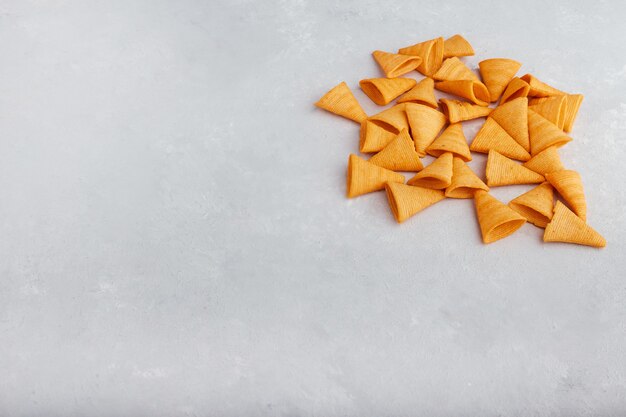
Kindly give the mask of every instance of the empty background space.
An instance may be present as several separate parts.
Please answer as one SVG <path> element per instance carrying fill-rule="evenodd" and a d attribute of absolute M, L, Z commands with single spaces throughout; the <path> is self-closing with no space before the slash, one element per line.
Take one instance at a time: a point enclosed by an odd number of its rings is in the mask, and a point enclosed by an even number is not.
<path fill-rule="evenodd" d="M 157 0 L 1 0 L 0 7 L 0 416 L 415 416 L 623 416 L 626 412 L 626 194 L 624 187 L 626 148 L 626 3 L 618 1 L 345 1 Z M 473 45 L 477 55 L 464 61 L 474 68 L 481 59 L 506 56 L 524 63 L 519 74 L 530 73 L 560 89 L 585 96 L 570 142 L 560 153 L 565 166 L 581 173 L 588 202 L 588 222 L 608 239 L 606 249 L 541 243 L 542 230 L 528 224 L 507 239 L 483 246 L 471 200 L 444 200 L 400 225 L 394 221 L 383 192 L 345 199 L 345 171 L 349 154 L 358 152 L 358 125 L 315 108 L 312 104 L 329 89 L 345 79 L 369 115 L 380 110 L 358 88 L 358 80 L 381 75 L 370 54 L 375 49 L 392 51 L 425 39 L 462 33 Z M 532 187 L 520 186 L 493 190 L 505 202 Z M 486 158 L 478 154 L 471 165 L 482 175 Z M 480 125 L 473 121 L 464 127 L 469 142 Z"/>

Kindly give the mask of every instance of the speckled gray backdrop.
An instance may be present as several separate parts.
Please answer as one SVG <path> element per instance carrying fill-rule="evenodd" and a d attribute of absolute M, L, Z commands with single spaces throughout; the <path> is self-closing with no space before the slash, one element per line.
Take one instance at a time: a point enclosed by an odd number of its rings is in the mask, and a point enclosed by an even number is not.
<path fill-rule="evenodd" d="M 0 13 L 0 416 L 620 416 L 626 415 L 626 246 L 625 241 L 626 3 L 619 1 L 327 1 L 1 0 Z M 606 250 L 541 243 L 541 230 L 528 225 L 506 240 L 482 246 L 471 201 L 445 201 L 401 225 L 395 224 L 382 192 L 347 201 L 344 182 L 347 155 L 357 149 L 358 125 L 316 110 L 311 104 L 338 81 L 347 81 L 370 114 L 376 108 L 357 88 L 359 79 L 379 75 L 370 53 L 374 49 L 390 50 L 439 35 L 465 34 L 477 50 L 469 65 L 490 57 L 512 57 L 524 63 L 521 73 L 530 72 L 564 90 L 586 94 L 571 142 L 561 153 L 566 165 L 582 174 L 589 204 L 589 222 L 608 238 Z M 529 187 L 493 190 L 504 201 Z M 472 166 L 480 170 L 485 158 L 477 157 Z"/>

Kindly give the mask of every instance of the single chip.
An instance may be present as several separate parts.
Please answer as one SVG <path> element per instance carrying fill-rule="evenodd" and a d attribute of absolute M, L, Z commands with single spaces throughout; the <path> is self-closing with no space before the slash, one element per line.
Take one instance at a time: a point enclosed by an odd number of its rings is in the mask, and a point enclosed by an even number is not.
<path fill-rule="evenodd" d="M 507 86 L 521 67 L 521 63 L 511 59 L 501 58 L 494 58 L 481 61 L 479 64 L 480 73 L 483 81 L 489 91 L 491 99 L 490 101 L 494 102 L 498 100 Z"/>
<path fill-rule="evenodd" d="M 403 129 L 409 128 L 409 125 L 406 112 L 406 107 L 404 103 L 398 104 L 370 117 L 369 120 L 378 125 L 396 134 L 400 132 Z"/>
<path fill-rule="evenodd" d="M 470 150 L 461 125 L 460 123 L 455 123 L 448 126 L 438 138 L 427 148 L 426 152 L 433 156 L 438 157 L 444 153 L 449 152 L 467 162 L 472 159 Z"/>
<path fill-rule="evenodd" d="M 456 57 L 452 57 L 445 60 L 440 67 L 437 72 L 433 75 L 433 79 L 440 81 L 465 80 L 469 80 L 477 82 L 481 82 L 476 74 Z"/>
<path fill-rule="evenodd" d="M 530 97 L 546 97 L 560 95 L 567 94 L 547 84 L 542 82 L 531 74 L 526 74 L 520 78 L 528 83 L 530 88 L 528 95 Z"/>
<path fill-rule="evenodd" d="M 367 118 L 367 115 L 362 108 L 345 82 L 342 82 L 334 87 L 323 96 L 315 105 L 320 108 L 343 117 L 354 121 L 360 123 Z"/>
<path fill-rule="evenodd" d="M 554 205 L 554 191 L 552 186 L 547 181 L 514 199 L 508 204 L 511 208 L 523 216 L 531 223 L 541 228 L 545 228 L 548 223 L 552 218 Z"/>
<path fill-rule="evenodd" d="M 413 103 L 405 103 L 406 113 L 411 131 L 411 135 L 415 143 L 415 147 L 418 154 L 422 157 L 426 155 L 426 150 L 435 139 L 441 130 L 445 126 L 446 120 L 445 115 L 437 110 L 427 106 Z"/>
<path fill-rule="evenodd" d="M 521 97 L 527 97 L 530 90 L 530 85 L 523 80 L 515 76 L 509 83 L 506 88 L 501 97 L 500 105 Z"/>
<path fill-rule="evenodd" d="M 485 175 L 487 180 L 488 187 L 508 185 L 527 184 L 540 183 L 546 180 L 543 176 L 502 155 L 494 150 L 490 150 L 488 156 Z"/>
<path fill-rule="evenodd" d="M 360 87 L 373 102 L 379 105 L 386 105 L 396 98 L 416 85 L 416 80 L 409 78 L 395 78 L 391 79 L 385 78 L 373 78 L 359 81 Z"/>
<path fill-rule="evenodd" d="M 385 74 L 387 78 L 393 78 L 398 77 L 416 69 L 421 64 L 422 60 L 420 57 L 416 56 L 397 54 L 376 50 L 372 54 L 374 58 L 382 70 Z"/>
<path fill-rule="evenodd" d="M 448 152 L 443 154 L 426 167 L 407 182 L 408 185 L 412 185 L 434 189 L 445 189 L 450 185 L 453 172 L 453 158 L 452 154 Z"/>
<path fill-rule="evenodd" d="M 542 116 L 554 124 L 563 131 L 565 123 L 567 102 L 567 96 L 558 96 L 529 99 L 529 108 Z"/>
<path fill-rule="evenodd" d="M 557 201 L 552 219 L 547 225 L 543 237 L 544 242 L 558 242 L 571 243 L 601 248 L 606 246 L 606 240 L 598 232 L 588 225 L 580 218 L 559 201 Z"/>
<path fill-rule="evenodd" d="M 474 138 L 470 146 L 470 150 L 475 152 L 488 153 L 492 149 L 507 157 L 518 160 L 525 161 L 530 160 L 530 154 L 495 121 L 489 116 Z"/>
<path fill-rule="evenodd" d="M 409 134 L 407 129 L 403 129 L 386 147 L 369 159 L 369 162 L 384 168 L 396 171 L 422 171 L 423 165 L 415 149 L 414 143 Z"/>
<path fill-rule="evenodd" d="M 567 94 L 566 97 L 566 104 L 565 119 L 564 128 L 565 132 L 571 132 L 574 123 L 578 112 L 584 98 L 584 96 L 580 94 Z"/>
<path fill-rule="evenodd" d="M 487 116 L 491 113 L 492 109 L 488 107 L 481 106 L 457 100 L 442 99 L 440 100 L 443 113 L 448 117 L 450 123 L 455 123 L 459 122 Z"/>
<path fill-rule="evenodd" d="M 546 174 L 546 178 L 554 187 L 577 216 L 586 221 L 586 213 L 587 211 L 585 195 L 581 177 L 576 171 L 570 170 L 562 170 Z"/>
<path fill-rule="evenodd" d="M 489 191 L 489 187 L 479 178 L 463 160 L 457 157 L 454 157 L 453 162 L 453 174 L 450 185 L 446 188 L 445 193 L 446 197 L 461 199 L 473 198 L 476 191 L 479 190 Z"/>
<path fill-rule="evenodd" d="M 442 37 L 440 37 L 399 49 L 398 53 L 401 54 L 418 56 L 422 59 L 422 63 L 418 66 L 417 70 L 426 76 L 431 77 L 438 70 L 442 63 L 443 59 L 444 41 Z"/>
<path fill-rule="evenodd" d="M 404 103 L 408 102 L 425 105 L 436 109 L 438 107 L 437 100 L 434 93 L 434 80 L 430 78 L 426 77 L 410 90 L 402 95 L 397 99 L 397 103 Z"/>
<path fill-rule="evenodd" d="M 531 151 L 531 155 L 537 155 L 538 153 L 551 146 L 560 147 L 573 140 L 555 125 L 531 109 L 528 109 L 528 125 Z"/>
<path fill-rule="evenodd" d="M 483 190 L 475 191 L 474 200 L 477 217 L 484 243 L 488 244 L 509 236 L 521 227 L 526 222 L 525 218 Z"/>
<path fill-rule="evenodd" d="M 391 182 L 404 183 L 405 179 L 403 175 L 380 167 L 369 162 L 353 154 L 349 156 L 347 175 L 347 197 L 352 198 L 364 194 L 383 189 L 386 182 Z"/>
<path fill-rule="evenodd" d="M 435 83 L 435 88 L 441 91 L 461 97 L 469 100 L 476 104 L 483 106 L 487 106 L 489 103 L 490 97 L 488 89 L 483 83 L 469 80 L 452 80 L 450 81 L 443 81 Z"/>
<path fill-rule="evenodd" d="M 453 57 L 454 56 L 458 57 L 465 56 L 474 56 L 474 51 L 470 43 L 464 38 L 460 34 L 456 34 L 449 38 L 444 41 L 443 56 L 445 58 Z"/>
<path fill-rule="evenodd" d="M 545 174 L 565 169 L 561 162 L 556 146 L 551 146 L 538 153 L 529 160 L 523 163 L 523 166 L 545 176 Z"/>
<path fill-rule="evenodd" d="M 397 222 L 401 223 L 410 217 L 445 198 L 444 192 L 440 190 L 436 190 L 403 184 L 388 182 L 385 186 L 386 191 L 390 207 Z"/>
<path fill-rule="evenodd" d="M 528 102 L 527 98 L 519 98 L 496 107 L 492 112 L 489 117 L 496 121 L 510 136 L 528 152 L 530 151 L 528 124 Z"/>
<path fill-rule="evenodd" d="M 360 152 L 367 153 L 379 152 L 397 136 L 396 134 L 378 125 L 370 120 L 366 120 L 361 123 L 359 147 Z"/>

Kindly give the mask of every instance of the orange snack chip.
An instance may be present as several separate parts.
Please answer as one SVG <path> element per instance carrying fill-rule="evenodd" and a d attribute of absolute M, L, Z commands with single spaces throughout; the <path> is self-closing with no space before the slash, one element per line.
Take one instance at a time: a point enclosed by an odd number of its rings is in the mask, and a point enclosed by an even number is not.
<path fill-rule="evenodd" d="M 523 97 L 527 97 L 530 90 L 530 85 L 523 80 L 515 76 L 509 83 L 506 88 L 501 97 L 500 104 L 501 105 L 517 98 Z"/>
<path fill-rule="evenodd" d="M 463 160 L 457 157 L 454 157 L 453 162 L 453 173 L 450 185 L 446 188 L 445 193 L 446 197 L 460 199 L 473 198 L 476 191 L 479 190 L 489 191 L 489 187 L 479 178 Z"/>
<path fill-rule="evenodd" d="M 354 121 L 360 123 L 367 118 L 367 115 L 362 108 L 345 82 L 342 82 L 334 87 L 323 96 L 315 105 L 320 108 L 343 117 Z"/>
<path fill-rule="evenodd" d="M 528 109 L 528 126 L 530 142 L 530 147 L 531 155 L 535 155 L 547 148 L 553 146 L 558 147 L 562 146 L 572 140 L 572 139 L 555 125 L 531 109 Z"/>
<path fill-rule="evenodd" d="M 511 137 L 527 151 L 530 151 L 528 124 L 528 102 L 527 98 L 519 98 L 510 101 L 495 108 L 491 113 L 489 117 L 496 121 Z"/>
<path fill-rule="evenodd" d="M 450 185 L 453 172 L 453 158 L 452 154 L 448 152 L 443 154 L 426 167 L 407 182 L 408 185 L 412 185 L 434 189 L 445 189 Z"/>
<path fill-rule="evenodd" d="M 563 170 L 545 174 L 545 177 L 563 198 L 568 205 L 578 217 L 586 221 L 586 213 L 587 209 L 585 196 L 581 177 L 576 171 L 568 170 Z"/>
<path fill-rule="evenodd" d="M 521 67 L 521 63 L 511 59 L 501 58 L 493 58 L 479 62 L 479 67 L 482 79 L 489 91 L 491 99 L 490 101 L 494 102 L 498 100 L 507 86 Z"/>
<path fill-rule="evenodd" d="M 448 126 L 438 138 L 427 148 L 426 152 L 433 156 L 438 157 L 444 153 L 449 152 L 467 162 L 472 159 L 470 150 L 461 125 L 460 123 L 455 123 Z"/>
<path fill-rule="evenodd" d="M 396 134 L 400 132 L 401 130 L 409 127 L 406 111 L 405 112 L 406 106 L 404 103 L 398 104 L 370 117 L 369 120 L 378 125 Z"/>
<path fill-rule="evenodd" d="M 542 82 L 531 74 L 526 74 L 520 78 L 529 85 L 530 89 L 528 95 L 530 97 L 546 97 L 558 95 L 564 95 L 565 93 L 547 84 Z"/>
<path fill-rule="evenodd" d="M 540 183 L 546 180 L 543 176 L 504 156 L 494 150 L 489 150 L 488 159 L 486 167 L 486 174 L 487 184 L 489 187 L 496 186 Z"/>
<path fill-rule="evenodd" d="M 388 182 L 385 186 L 386 192 L 391 210 L 397 222 L 401 223 L 410 217 L 428 207 L 446 198 L 442 190 L 436 190 L 392 182 Z"/>
<path fill-rule="evenodd" d="M 443 58 L 467 56 L 474 56 L 474 51 L 470 43 L 463 37 L 459 34 L 457 34 L 452 36 L 444 41 Z"/>
<path fill-rule="evenodd" d="M 402 95 L 397 99 L 397 103 L 402 103 L 409 102 L 426 105 L 435 109 L 438 107 L 437 100 L 434 93 L 434 80 L 427 77 L 416 84 L 412 89 Z"/>
<path fill-rule="evenodd" d="M 463 80 L 469 80 L 477 82 L 481 82 L 476 74 L 456 57 L 452 57 L 445 60 L 437 71 L 433 76 L 433 79 L 440 81 Z"/>
<path fill-rule="evenodd" d="M 435 88 L 441 91 L 461 97 L 469 100 L 476 104 L 483 106 L 488 106 L 490 99 L 490 95 L 486 86 L 480 82 L 468 80 L 448 80 L 435 83 Z"/>
<path fill-rule="evenodd" d="M 407 129 L 403 129 L 386 147 L 369 159 L 369 162 L 384 168 L 395 171 L 419 171 L 424 167 L 415 149 L 414 143 L 408 133 Z"/>
<path fill-rule="evenodd" d="M 507 157 L 523 161 L 530 160 L 530 154 L 495 121 L 489 116 L 474 138 L 470 146 L 470 150 L 476 152 L 487 153 L 491 150 L 495 150 Z"/>
<path fill-rule="evenodd" d="M 567 104 L 567 96 L 563 95 L 564 96 L 557 96 L 529 99 L 529 108 L 542 116 L 554 124 L 560 129 L 564 130 Z"/>
<path fill-rule="evenodd" d="M 376 50 L 372 54 L 376 61 L 385 74 L 387 78 L 393 78 L 398 77 L 416 69 L 420 65 L 422 61 L 420 57 L 416 56 L 397 54 Z"/>
<path fill-rule="evenodd" d="M 543 238 L 544 242 L 558 242 L 571 243 L 601 248 L 606 246 L 606 240 L 598 232 L 588 225 L 580 218 L 559 201 L 557 201 L 552 219 L 546 226 Z"/>
<path fill-rule="evenodd" d="M 481 106 L 457 100 L 442 99 L 440 100 L 443 113 L 448 117 L 450 123 L 455 123 L 459 122 L 487 116 L 491 113 L 492 109 L 488 107 Z"/>
<path fill-rule="evenodd" d="M 554 192 L 553 187 L 547 182 L 545 182 L 509 202 L 509 206 L 527 219 L 527 221 L 541 228 L 545 228 L 548 223 L 552 218 L 554 205 Z"/>
<path fill-rule="evenodd" d="M 538 153 L 529 160 L 523 163 L 523 166 L 532 170 L 542 175 L 544 175 L 548 173 L 565 169 L 561 161 L 556 146 L 551 146 Z"/>
<path fill-rule="evenodd" d="M 487 192 L 483 190 L 475 191 L 474 200 L 477 217 L 484 243 L 488 244 L 509 236 L 526 223 L 526 219 L 515 211 L 492 196 Z"/>
<path fill-rule="evenodd" d="M 439 68 L 443 60 L 444 41 L 442 37 L 440 37 L 399 49 L 398 53 L 401 54 L 418 56 L 422 59 L 422 63 L 418 66 L 417 70 L 430 78 Z"/>
<path fill-rule="evenodd" d="M 362 122 L 360 132 L 359 148 L 360 152 L 365 153 L 379 152 L 396 137 L 396 134 L 378 125 L 369 119 Z"/>
<path fill-rule="evenodd" d="M 386 169 L 373 164 L 353 154 L 349 156 L 347 175 L 347 197 L 352 198 L 364 194 L 383 189 L 386 182 L 391 182 L 404 183 L 405 179 L 403 175 Z"/>
<path fill-rule="evenodd" d="M 386 105 L 396 98 L 416 85 L 416 80 L 409 78 L 374 78 L 370 79 L 366 79 L 359 82 L 361 88 L 370 99 L 375 103 L 379 105 Z"/>
<path fill-rule="evenodd" d="M 420 156 L 424 156 L 428 147 L 435 139 L 446 123 L 446 119 L 445 115 L 437 110 L 427 106 L 413 103 L 405 103 L 406 113 L 411 130 L 411 135 L 415 143 L 415 147 L 417 152 Z"/>
<path fill-rule="evenodd" d="M 571 132 L 574 123 L 580 107 L 584 98 L 584 96 L 580 94 L 567 94 L 566 97 L 566 105 L 564 129 L 567 132 Z"/>

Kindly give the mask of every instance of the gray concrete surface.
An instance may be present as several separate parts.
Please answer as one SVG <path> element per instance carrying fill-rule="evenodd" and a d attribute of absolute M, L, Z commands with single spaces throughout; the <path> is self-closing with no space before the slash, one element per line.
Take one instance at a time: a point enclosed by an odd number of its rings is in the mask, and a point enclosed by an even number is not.
<path fill-rule="evenodd" d="M 626 272 L 624 164 L 626 153 L 626 3 L 615 1 L 502 2 L 326 1 L 1 0 L 0 11 L 0 416 L 622 416 L 626 414 Z M 337 82 L 346 80 L 370 114 L 377 108 L 357 89 L 359 79 L 379 75 L 370 53 L 374 49 L 392 50 L 421 40 L 462 32 L 473 44 L 478 55 L 466 61 L 471 65 L 490 57 L 512 57 L 524 63 L 520 73 L 530 72 L 566 91 L 581 92 L 586 96 L 569 145 L 561 151 L 564 163 L 582 174 L 589 206 L 589 222 L 609 240 L 606 250 L 541 243 L 541 230 L 528 225 L 506 240 L 482 246 L 471 201 L 445 201 L 400 226 L 394 222 L 382 192 L 348 201 L 344 196 L 347 155 L 357 149 L 358 126 L 315 109 L 312 103 Z M 511 199 L 529 187 L 493 190 L 503 200 Z M 472 166 L 481 171 L 486 159 L 477 156 Z M 467 124 L 469 139 L 478 126 Z"/>

